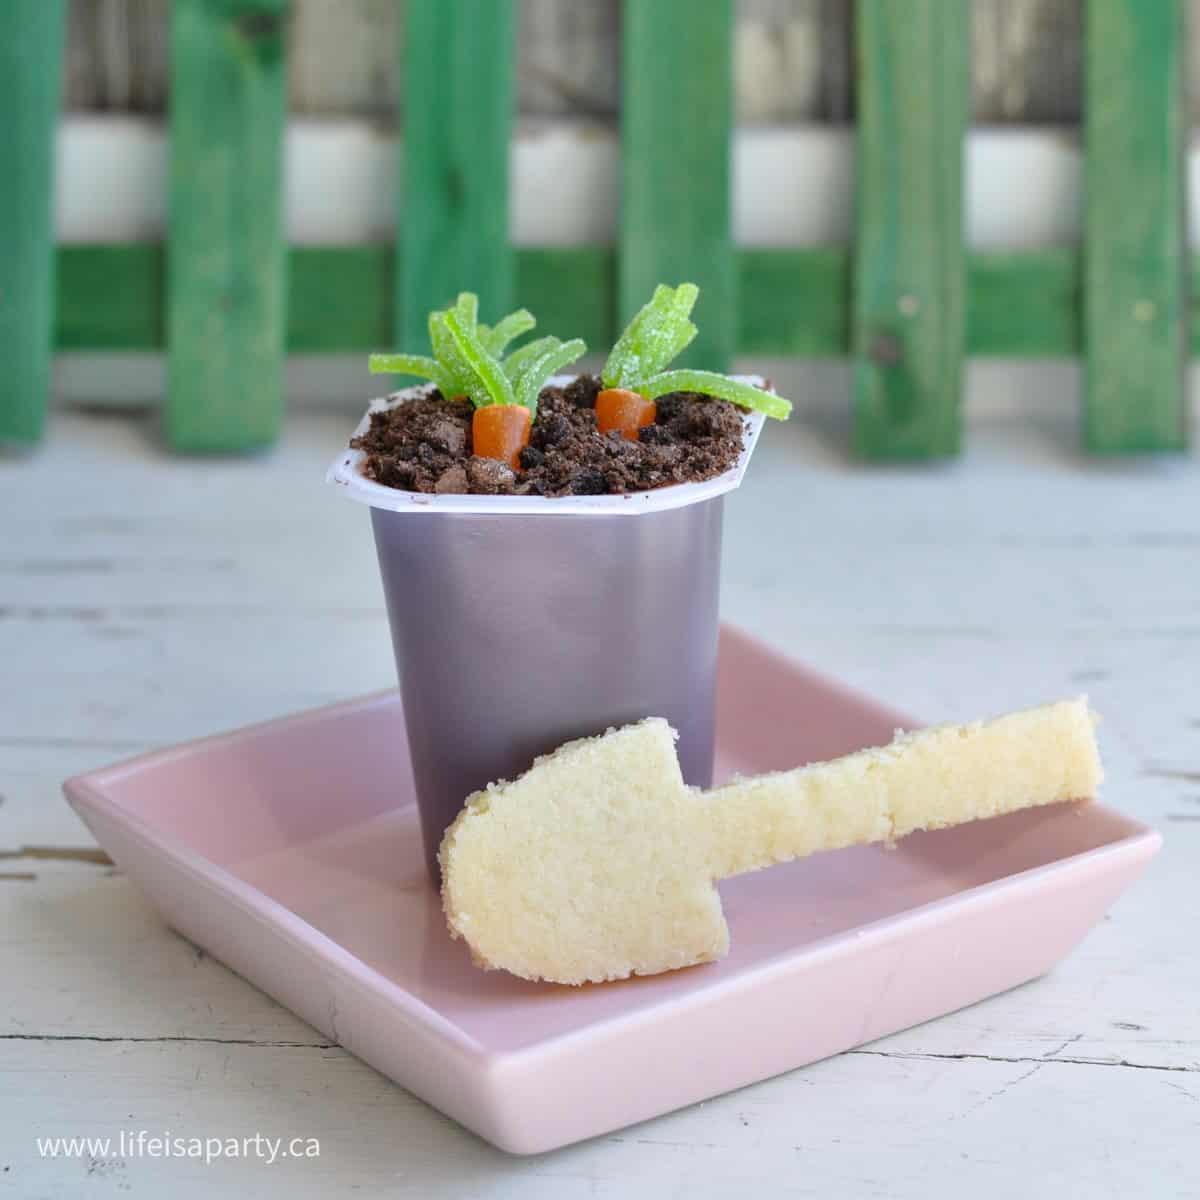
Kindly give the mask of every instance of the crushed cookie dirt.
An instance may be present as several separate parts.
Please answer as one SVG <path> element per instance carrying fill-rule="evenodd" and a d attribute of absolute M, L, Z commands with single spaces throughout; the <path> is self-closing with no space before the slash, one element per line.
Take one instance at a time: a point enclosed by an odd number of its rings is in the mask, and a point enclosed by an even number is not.
<path fill-rule="evenodd" d="M 625 493 L 711 479 L 734 466 L 742 450 L 743 422 L 739 409 L 726 401 L 677 392 L 658 399 L 656 423 L 642 428 L 638 442 L 596 431 L 594 403 L 601 384 L 595 376 L 580 376 L 564 387 L 546 387 L 539 396 L 538 413 L 516 472 L 501 462 L 472 455 L 471 404 L 466 400 L 447 400 L 435 389 L 372 416 L 368 431 L 352 440 L 351 447 L 364 451 L 363 475 L 386 486 L 423 493 L 559 496 Z"/>

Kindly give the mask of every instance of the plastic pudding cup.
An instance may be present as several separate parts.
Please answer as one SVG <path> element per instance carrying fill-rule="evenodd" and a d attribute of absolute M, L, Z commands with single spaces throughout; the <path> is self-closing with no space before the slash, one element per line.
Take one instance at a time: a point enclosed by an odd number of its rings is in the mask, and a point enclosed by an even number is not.
<path fill-rule="evenodd" d="M 370 508 L 401 693 L 427 864 L 435 886 L 440 883 L 436 856 L 445 830 L 473 791 L 525 771 L 536 757 L 572 739 L 653 716 L 665 717 L 678 732 L 680 761 L 687 783 L 704 788 L 711 784 L 723 496 L 740 484 L 765 418 L 745 413 L 744 449 L 735 467 L 711 480 L 628 494 L 563 498 L 421 494 L 385 487 L 362 476 L 363 451 L 347 450 L 331 465 L 327 479 Z M 419 387 L 373 402 L 355 434 L 366 431 L 372 411 L 388 408 L 426 390 Z"/>

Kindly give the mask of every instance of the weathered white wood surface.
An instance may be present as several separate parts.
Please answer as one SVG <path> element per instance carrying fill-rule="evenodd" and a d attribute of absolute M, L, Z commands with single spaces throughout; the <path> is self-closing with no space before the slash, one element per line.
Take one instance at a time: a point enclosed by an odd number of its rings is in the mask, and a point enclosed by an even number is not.
<path fill-rule="evenodd" d="M 163 927 L 126 878 L 67 853 L 92 844 L 57 790 L 63 776 L 140 750 L 389 685 L 393 668 L 365 513 L 329 494 L 319 476 L 350 423 L 348 412 L 294 416 L 277 451 L 253 459 L 180 461 L 161 454 L 145 424 L 126 415 L 58 414 L 39 453 L 0 466 L 0 1195 L 548 1197 L 790 1196 L 1179 1197 L 1200 1195 L 1200 888 L 1200 472 L 1195 459 L 1105 464 L 1076 458 L 1070 414 L 1051 405 L 1038 422 L 972 421 L 964 461 L 930 470 L 849 466 L 820 404 L 767 433 L 746 486 L 728 505 L 725 613 L 792 653 L 923 718 L 962 718 L 1086 689 L 1102 712 L 1109 801 L 1161 827 L 1167 844 L 1144 878 L 1071 958 L 1044 980 L 886 1041 L 629 1130 L 531 1161 L 497 1153 L 362 1065 Z M 41 1160 L 36 1136 L 116 1134 L 122 1128 L 196 1136 L 319 1137 L 321 1158 L 285 1161 Z M 49 858 L 20 854 L 26 846 L 54 847 Z"/>
<path fill-rule="evenodd" d="M 734 46 L 736 116 L 746 122 L 846 121 L 853 113 L 852 0 L 736 0 Z M 1075 123 L 1080 114 L 1082 0 L 973 0 L 972 97 L 975 120 Z M 289 103 L 293 112 L 393 120 L 399 91 L 404 0 L 292 0 L 289 34 Z M 619 0 L 521 0 L 519 5 L 518 104 L 524 114 L 615 119 L 619 104 Z M 168 0 L 70 0 L 64 102 L 73 110 L 161 112 L 169 87 L 166 42 Z M 1200 47 L 1200 0 L 1190 0 L 1190 55 L 1195 78 Z"/>

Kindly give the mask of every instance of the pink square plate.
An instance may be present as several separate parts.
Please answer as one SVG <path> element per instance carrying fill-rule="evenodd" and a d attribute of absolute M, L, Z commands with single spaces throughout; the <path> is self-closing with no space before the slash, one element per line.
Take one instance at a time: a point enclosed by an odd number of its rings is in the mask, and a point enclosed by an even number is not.
<path fill-rule="evenodd" d="M 605 1132 L 791 1069 L 954 1010 L 1042 974 L 1073 948 L 1158 849 L 1158 834 L 1098 803 L 1061 806 L 908 838 L 897 849 L 869 848 L 835 852 L 721 884 L 733 947 L 725 961 L 662 976 L 572 990 L 474 969 L 462 944 L 451 941 L 424 871 L 399 697 L 390 691 L 171 749 L 72 779 L 64 786 L 70 801 L 119 866 L 142 887 L 170 925 L 374 1067 L 496 1145 L 514 1153 L 536 1153 Z M 719 671 L 718 777 L 793 766 L 886 741 L 906 719 L 726 629 Z"/>

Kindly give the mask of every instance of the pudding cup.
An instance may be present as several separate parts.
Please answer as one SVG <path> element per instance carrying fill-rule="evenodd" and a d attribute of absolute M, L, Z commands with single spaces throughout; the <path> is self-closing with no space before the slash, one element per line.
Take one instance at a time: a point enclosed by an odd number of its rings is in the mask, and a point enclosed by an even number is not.
<path fill-rule="evenodd" d="M 679 733 L 679 754 L 685 780 L 698 788 L 711 785 L 723 498 L 740 484 L 764 420 L 757 414 L 745 414 L 744 448 L 735 467 L 710 480 L 627 494 L 577 497 L 431 495 L 398 490 L 369 481 L 362 473 L 363 451 L 346 450 L 326 476 L 350 498 L 369 505 L 405 718 L 426 859 L 433 884 L 440 884 L 437 853 L 444 832 L 471 793 L 496 780 L 518 776 L 538 756 L 575 737 L 588 736 L 653 715 L 665 718 Z M 373 403 L 355 433 L 365 432 L 372 412 L 401 403 L 425 389 L 412 389 Z"/>

